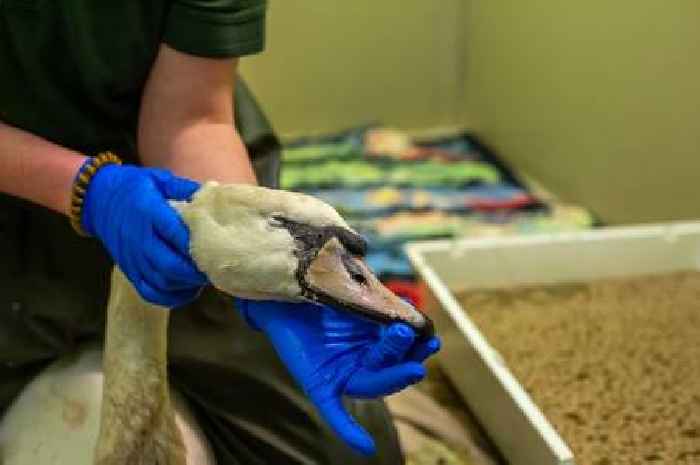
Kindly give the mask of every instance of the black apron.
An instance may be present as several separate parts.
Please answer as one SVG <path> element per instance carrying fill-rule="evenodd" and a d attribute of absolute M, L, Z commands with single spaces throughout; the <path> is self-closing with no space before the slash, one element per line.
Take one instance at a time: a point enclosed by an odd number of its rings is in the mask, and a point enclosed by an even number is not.
<path fill-rule="evenodd" d="M 169 333 L 169 381 L 187 398 L 212 445 L 219 465 L 296 464 L 363 464 L 400 465 L 403 461 L 395 429 L 385 406 L 381 401 L 351 401 L 348 406 L 376 439 L 380 455 L 370 459 L 362 458 L 338 440 L 317 415 L 312 405 L 296 386 L 265 337 L 247 327 L 232 308 L 231 299 L 209 287 L 193 305 L 172 312 Z M 64 216 L 13 197 L 0 194 L 0 366 L 0 415 L 29 381 L 54 360 L 75 350 L 84 342 L 103 339 L 111 260 L 97 241 L 76 236 Z M 279 142 L 248 88 L 237 79 L 235 115 L 239 132 L 249 152 L 260 184 L 278 188 L 281 152 Z"/>

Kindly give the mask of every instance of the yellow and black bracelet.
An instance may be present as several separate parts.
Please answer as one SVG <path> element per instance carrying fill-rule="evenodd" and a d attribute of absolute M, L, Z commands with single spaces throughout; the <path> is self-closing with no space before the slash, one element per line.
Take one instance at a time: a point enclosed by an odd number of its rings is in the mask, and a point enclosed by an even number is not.
<path fill-rule="evenodd" d="M 114 164 L 121 165 L 122 161 L 114 154 L 110 152 L 105 152 L 89 158 L 85 161 L 77 173 L 72 186 L 71 197 L 71 202 L 69 216 L 70 222 L 74 230 L 81 236 L 87 237 L 90 235 L 83 229 L 81 221 L 82 209 L 86 192 L 89 184 L 98 170 L 107 165 Z"/>

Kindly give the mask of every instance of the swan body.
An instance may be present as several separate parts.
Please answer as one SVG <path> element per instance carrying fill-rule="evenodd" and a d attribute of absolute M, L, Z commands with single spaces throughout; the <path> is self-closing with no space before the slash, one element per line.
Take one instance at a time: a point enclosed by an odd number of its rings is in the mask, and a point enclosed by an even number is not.
<path fill-rule="evenodd" d="M 10 407 L 0 423 L 0 465 L 44 465 L 55 464 L 90 465 L 210 465 L 215 463 L 211 449 L 183 399 L 167 385 L 167 343 L 168 311 L 141 299 L 121 271 L 115 268 L 111 282 L 104 349 L 90 348 L 56 362 L 38 376 Z M 213 286 L 230 295 L 247 298 L 328 303 L 377 321 L 404 321 L 425 335 L 432 331 L 431 320 L 386 289 L 361 260 L 366 245 L 332 207 L 311 196 L 253 186 L 223 185 L 209 181 L 198 190 L 191 201 L 171 203 L 189 227 L 191 254 L 199 269 L 207 275 Z"/>
<path fill-rule="evenodd" d="M 95 448 L 98 438 L 104 379 L 102 367 L 102 348 L 95 346 L 88 346 L 76 353 L 54 362 L 27 386 L 6 415 L 0 427 L 0 464 L 7 465 L 29 464 L 50 465 L 85 465 L 94 463 Z M 180 430 L 185 451 L 185 463 L 201 465 L 215 465 L 214 455 L 186 402 L 177 392 L 171 389 L 169 394 L 176 424 Z"/>

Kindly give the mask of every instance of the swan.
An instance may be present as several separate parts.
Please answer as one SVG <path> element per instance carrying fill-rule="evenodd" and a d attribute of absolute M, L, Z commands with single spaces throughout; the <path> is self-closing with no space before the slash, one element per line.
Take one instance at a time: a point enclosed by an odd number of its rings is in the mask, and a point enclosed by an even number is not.
<path fill-rule="evenodd" d="M 30 383 L 8 409 L 0 424 L 0 465 L 94 464 L 101 465 L 213 465 L 215 461 L 211 448 L 183 397 L 167 384 L 167 336 L 169 311 L 142 299 L 116 266 L 112 272 L 104 347 L 88 346 L 53 363 Z M 232 296 L 254 299 L 325 303 L 379 322 L 403 321 L 425 336 L 433 332 L 430 319 L 386 289 L 364 263 L 365 242 L 330 205 L 308 195 L 253 186 L 207 182 L 186 202 L 170 202 L 190 230 L 190 255 L 215 288 Z"/>

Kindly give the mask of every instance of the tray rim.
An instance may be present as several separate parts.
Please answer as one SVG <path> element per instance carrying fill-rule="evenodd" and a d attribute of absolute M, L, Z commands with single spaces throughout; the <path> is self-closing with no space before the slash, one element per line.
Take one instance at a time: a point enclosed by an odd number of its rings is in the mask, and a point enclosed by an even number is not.
<path fill-rule="evenodd" d="M 514 404 L 526 418 L 528 423 L 542 441 L 537 447 L 547 447 L 556 465 L 574 465 L 575 459 L 570 448 L 509 369 L 500 355 L 491 345 L 456 299 L 451 290 L 428 261 L 426 254 L 438 252 L 455 252 L 460 254 L 470 249 L 501 249 L 524 247 L 531 247 L 543 244 L 634 238 L 661 238 L 672 241 L 677 235 L 694 234 L 700 236 L 700 221 L 679 221 L 673 222 L 625 226 L 614 226 L 582 231 L 512 236 L 442 239 L 407 243 L 404 250 L 412 266 L 419 277 L 433 294 L 439 305 L 466 340 Z M 499 431 L 491 431 L 487 425 L 481 424 L 500 449 Z M 471 410 L 478 410 L 476 406 L 470 404 Z M 514 461 L 502 449 L 508 460 Z M 480 412 L 475 411 L 478 418 Z"/>

